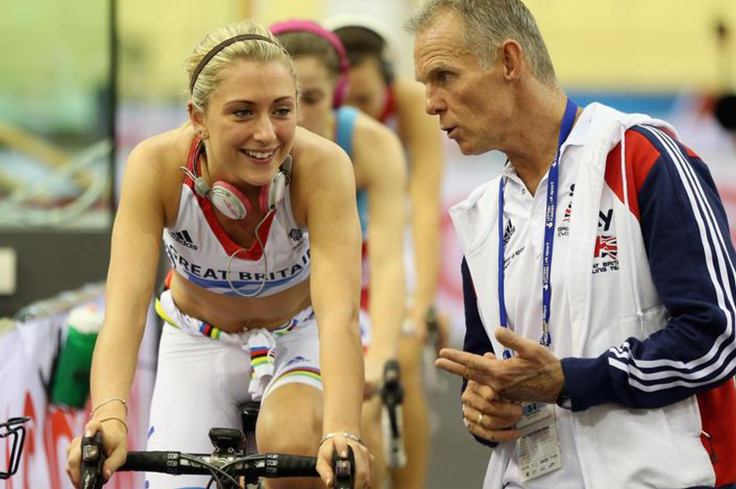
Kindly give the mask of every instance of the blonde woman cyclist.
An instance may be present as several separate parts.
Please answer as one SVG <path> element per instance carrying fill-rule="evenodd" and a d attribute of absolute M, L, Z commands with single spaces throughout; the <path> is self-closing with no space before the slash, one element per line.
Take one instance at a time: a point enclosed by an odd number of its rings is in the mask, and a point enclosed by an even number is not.
<path fill-rule="evenodd" d="M 187 64 L 190 80 L 189 125 L 145 140 L 131 154 L 126 171 L 119 211 L 115 222 L 107 287 L 106 317 L 93 360 L 91 387 L 93 412 L 85 433 L 100 431 L 108 457 L 104 470 L 107 477 L 124 462 L 126 451 L 126 405 L 163 236 L 164 247 L 175 271 L 168 290 L 157 299 L 157 311 L 165 320 L 152 406 L 148 448 L 200 452 L 209 450 L 208 431 L 211 426 L 240 428 L 240 405 L 251 399 L 263 401 L 256 434 L 259 450 L 317 456 L 320 479 L 268 480 L 266 488 L 314 488 L 335 483 L 330 463 L 333 451 L 345 452 L 349 444 L 356 453 L 356 487 L 370 488 L 370 456 L 360 440 L 360 416 L 364 377 L 358 322 L 360 274 L 360 230 L 356 211 L 354 177 L 350 160 L 335 144 L 297 127 L 298 88 L 291 59 L 267 29 L 247 21 L 212 31 L 197 47 Z M 150 474 L 147 479 L 149 489 L 205 487 L 206 479 L 190 476 L 170 477 Z M 68 471 L 74 483 L 79 484 L 79 438 L 70 447 Z"/>

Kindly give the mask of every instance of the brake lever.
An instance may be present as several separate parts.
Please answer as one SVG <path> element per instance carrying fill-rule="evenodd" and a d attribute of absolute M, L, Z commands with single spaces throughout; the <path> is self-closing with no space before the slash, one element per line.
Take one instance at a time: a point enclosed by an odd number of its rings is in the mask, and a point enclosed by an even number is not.
<path fill-rule="evenodd" d="M 102 472 L 102 468 L 106 457 L 103 449 L 101 432 L 97 431 L 92 437 L 83 437 L 81 447 L 82 454 L 81 477 L 81 489 L 101 489 L 105 482 Z"/>
<path fill-rule="evenodd" d="M 382 427 L 387 466 L 396 469 L 404 467 L 406 463 L 406 457 L 403 436 L 403 411 L 402 407 L 404 396 L 404 390 L 401 381 L 400 365 L 396 359 L 391 359 L 386 364 L 384 370 L 384 382 L 381 392 L 381 396 L 383 404 L 382 413 Z"/>
<path fill-rule="evenodd" d="M 332 463 L 335 474 L 335 482 L 334 489 L 353 489 L 353 481 L 355 470 L 355 458 L 352 447 L 348 445 L 348 456 L 344 458 L 338 457 L 336 450 L 333 454 L 333 463 Z"/>

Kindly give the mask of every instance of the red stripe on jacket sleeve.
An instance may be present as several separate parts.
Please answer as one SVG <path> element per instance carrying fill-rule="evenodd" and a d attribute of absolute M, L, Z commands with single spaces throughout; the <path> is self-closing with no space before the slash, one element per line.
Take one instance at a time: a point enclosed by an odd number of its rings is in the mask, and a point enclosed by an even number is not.
<path fill-rule="evenodd" d="M 717 388 L 697 394 L 703 433 L 700 438 L 711 459 L 716 476 L 716 487 L 736 483 L 736 424 L 732 421 L 736 410 L 736 388 L 732 379 Z"/>
<path fill-rule="evenodd" d="M 640 215 L 638 201 L 638 192 L 644 183 L 651 169 L 657 160 L 661 156 L 659 152 L 649 141 L 646 137 L 634 131 L 626 131 L 625 136 L 626 152 L 625 156 L 626 164 L 627 186 L 629 206 L 636 219 L 640 221 Z M 621 172 L 621 144 L 619 143 L 609 153 L 606 163 L 605 182 L 620 200 L 624 202 L 622 177 Z"/>

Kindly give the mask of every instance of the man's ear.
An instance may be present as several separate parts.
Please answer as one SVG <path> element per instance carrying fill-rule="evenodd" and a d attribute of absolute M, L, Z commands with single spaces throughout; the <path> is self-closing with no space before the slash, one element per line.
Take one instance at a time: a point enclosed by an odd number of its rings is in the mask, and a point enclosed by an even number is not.
<path fill-rule="evenodd" d="M 194 107 L 193 103 L 190 100 L 187 105 L 187 108 L 189 119 L 193 127 L 201 139 L 208 139 L 208 134 L 204 118 L 204 114 L 198 109 Z"/>
<path fill-rule="evenodd" d="M 519 79 L 521 75 L 522 66 L 525 58 L 521 47 L 517 41 L 509 39 L 505 41 L 500 45 L 498 54 L 503 70 L 503 75 L 506 80 L 511 81 L 515 81 Z"/>

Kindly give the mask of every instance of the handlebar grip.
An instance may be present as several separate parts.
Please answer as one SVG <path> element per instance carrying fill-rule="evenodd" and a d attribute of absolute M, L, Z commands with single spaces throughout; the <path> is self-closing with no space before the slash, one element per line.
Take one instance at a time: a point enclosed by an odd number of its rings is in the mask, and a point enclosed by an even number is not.
<path fill-rule="evenodd" d="M 180 474 L 180 452 L 164 451 L 138 452 L 132 451 L 127 454 L 126 462 L 118 469 L 120 471 L 153 472 L 173 474 Z"/>
<path fill-rule="evenodd" d="M 283 477 L 315 477 L 319 475 L 316 469 L 316 458 L 312 457 L 284 454 L 278 454 L 268 453 L 266 456 L 268 477 L 272 478 Z"/>
<path fill-rule="evenodd" d="M 82 453 L 81 466 L 81 489 L 101 489 L 105 481 L 102 475 L 102 468 L 106 458 L 102 442 L 102 436 L 99 430 L 91 437 L 83 437 L 80 449 Z"/>
<path fill-rule="evenodd" d="M 335 474 L 335 482 L 334 489 L 352 489 L 355 470 L 355 458 L 352 447 L 348 446 L 348 455 L 346 458 L 338 457 L 336 451 L 333 455 L 333 466 Z"/>

